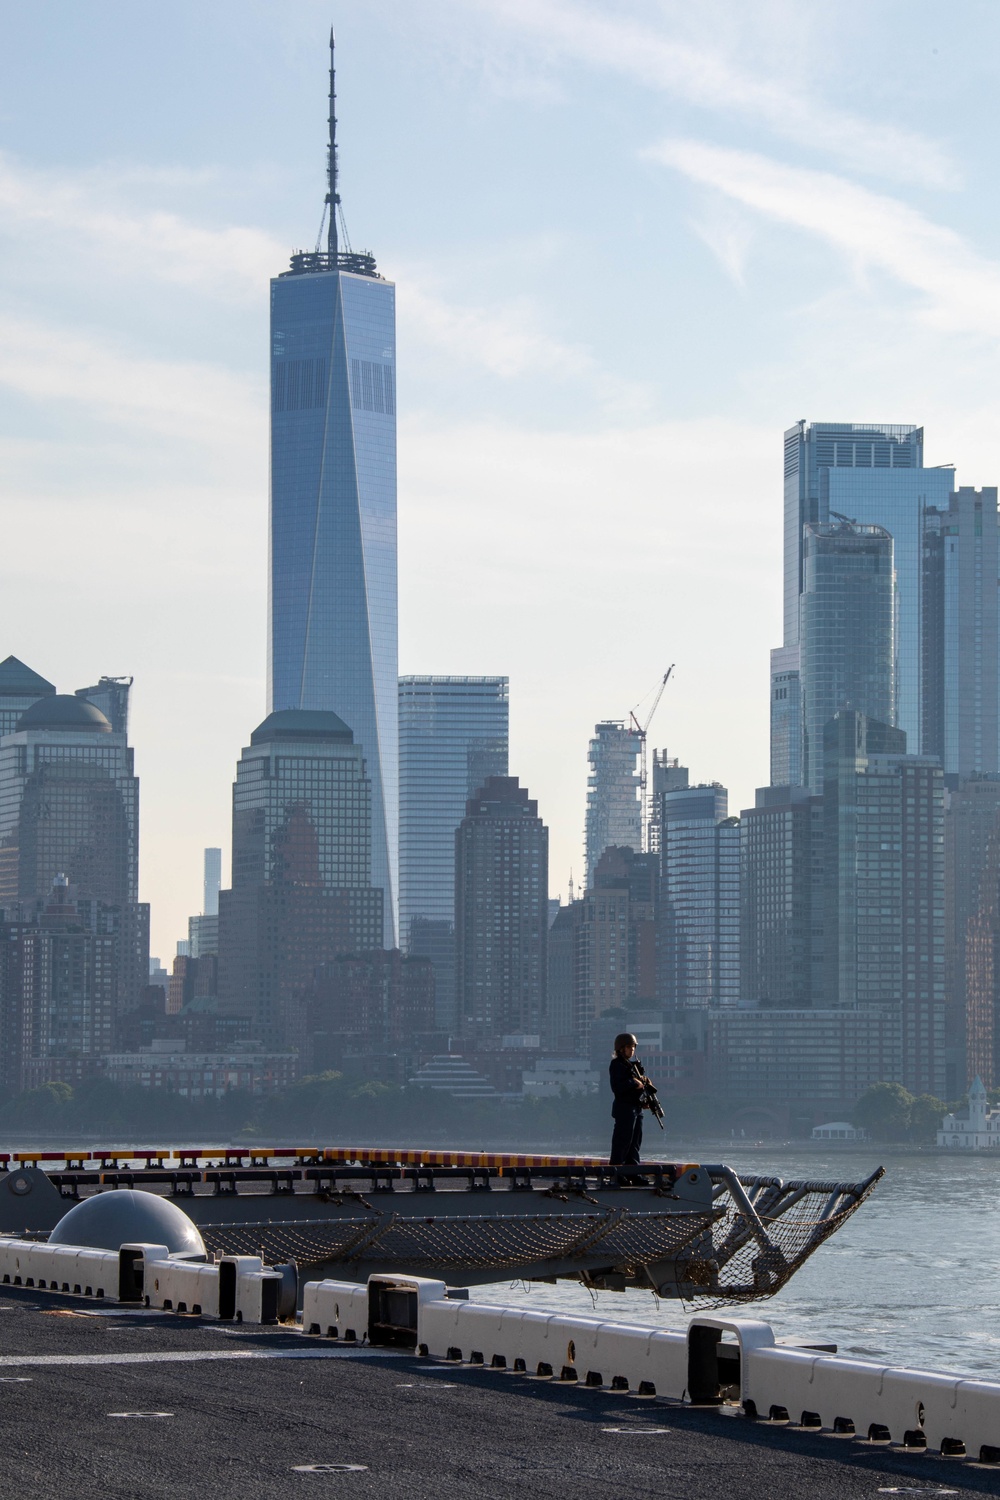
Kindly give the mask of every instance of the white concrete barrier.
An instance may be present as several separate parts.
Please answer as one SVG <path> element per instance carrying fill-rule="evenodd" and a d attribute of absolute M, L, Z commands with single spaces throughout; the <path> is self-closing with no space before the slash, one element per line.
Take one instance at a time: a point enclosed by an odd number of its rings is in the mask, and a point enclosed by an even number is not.
<path fill-rule="evenodd" d="M 143 1300 L 148 1307 L 252 1323 L 277 1322 L 282 1274 L 264 1267 L 260 1257 L 225 1257 L 218 1265 L 171 1257 L 166 1245 L 128 1244 L 113 1252 L 66 1245 L 50 1245 L 2 1236 L 0 1240 L 0 1285 L 21 1286 L 110 1301 L 133 1302 Z"/>
<path fill-rule="evenodd" d="M 259 1258 L 239 1257 L 236 1279 L 236 1297 L 235 1320 L 242 1323 L 265 1324 L 274 1323 L 279 1320 L 279 1304 L 282 1282 L 280 1273 L 264 1268 Z M 246 1263 L 254 1259 L 257 1263 L 252 1266 Z"/>
<path fill-rule="evenodd" d="M 101 1299 L 116 1300 L 118 1296 L 119 1272 L 119 1256 L 117 1252 L 106 1252 L 69 1246 L 35 1243 L 21 1239 L 2 1237 L 0 1241 L 0 1284 L 34 1287 Z"/>
<path fill-rule="evenodd" d="M 304 1333 L 329 1338 L 363 1341 L 366 1337 L 368 1325 L 368 1285 L 332 1280 L 306 1283 L 303 1294 L 302 1327 Z"/>
<path fill-rule="evenodd" d="M 215 1264 L 172 1258 L 166 1247 L 134 1244 L 121 1246 L 122 1261 L 140 1256 L 142 1260 L 142 1296 L 145 1306 L 227 1320 L 259 1324 L 278 1321 L 282 1275 L 266 1267 L 259 1256 L 225 1257 Z M 127 1272 L 123 1269 L 123 1279 L 127 1281 Z"/>
<path fill-rule="evenodd" d="M 128 1246 L 130 1250 L 142 1249 L 143 1255 L 143 1293 L 146 1306 L 216 1318 L 220 1317 L 220 1270 L 218 1265 L 172 1258 L 163 1246 Z"/>
<path fill-rule="evenodd" d="M 687 1378 L 687 1342 L 685 1334 L 550 1313 L 536 1313 L 456 1301 L 428 1301 L 419 1308 L 418 1347 L 430 1355 L 588 1384 L 680 1398 L 684 1394 Z"/>
<path fill-rule="evenodd" d="M 769 1326 L 752 1320 L 697 1318 L 690 1327 L 692 1384 L 697 1395 L 705 1380 L 705 1345 L 699 1350 L 699 1339 L 728 1331 L 735 1334 L 740 1347 L 741 1400 L 750 1415 L 855 1434 L 859 1437 L 991 1461 L 1000 1460 L 1000 1383 L 962 1379 L 956 1376 L 901 1368 L 775 1345 Z M 702 1368 L 697 1376 L 693 1370 L 700 1359 Z"/>

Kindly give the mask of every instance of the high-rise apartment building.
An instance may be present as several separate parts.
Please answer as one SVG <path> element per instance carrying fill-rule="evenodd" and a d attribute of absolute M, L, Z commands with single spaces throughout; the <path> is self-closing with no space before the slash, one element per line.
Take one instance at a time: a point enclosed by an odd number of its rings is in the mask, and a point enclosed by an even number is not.
<path fill-rule="evenodd" d="M 754 807 L 741 812 L 741 998 L 745 1004 L 799 1010 L 824 1004 L 823 933 L 823 800 L 800 786 L 758 788 Z"/>
<path fill-rule="evenodd" d="M 823 739 L 825 726 L 839 709 L 854 709 L 887 724 L 894 723 L 895 655 L 895 580 L 892 536 L 880 526 L 857 526 L 839 517 L 827 523 L 806 524 L 803 534 L 799 653 L 801 677 L 803 745 L 803 782 L 817 795 L 821 794 L 824 774 Z"/>
<path fill-rule="evenodd" d="M 398 807 L 395 287 L 378 274 L 372 255 L 339 251 L 333 48 L 331 36 L 328 234 L 326 251 L 293 254 L 290 269 L 271 282 L 271 477 L 270 512 L 269 711 L 297 710 L 333 712 L 349 724 L 366 763 L 371 784 L 371 881 L 384 891 L 384 947 L 396 944 Z"/>
<path fill-rule="evenodd" d="M 489 778 L 469 804 L 456 833 L 455 881 L 457 988 L 460 1028 L 464 1036 L 477 1042 L 498 1040 L 507 1035 L 538 1035 L 544 1027 L 546 1008 L 548 912 L 548 831 L 538 814 L 537 804 L 515 777 Z"/>
<path fill-rule="evenodd" d="M 148 980 L 148 908 L 138 902 L 138 847 L 139 783 L 124 731 L 115 731 L 103 713 L 82 697 L 46 693 L 21 714 L 14 731 L 0 739 L 0 904 L 47 902 L 55 878 L 64 876 L 78 899 L 119 911 L 118 1011 L 134 1004 Z"/>
<path fill-rule="evenodd" d="M 697 1009 L 740 1005 L 740 819 L 727 816 L 728 792 L 717 783 L 667 791 L 662 794 L 660 942 L 660 992 L 668 1007 Z"/>
<path fill-rule="evenodd" d="M 7 1088 L 16 1091 L 76 1075 L 73 1070 L 113 1048 L 115 1022 L 120 1009 L 120 910 L 93 903 L 79 907 L 65 877 L 58 876 L 43 900 L 16 903 L 0 911 L 0 1077 Z"/>
<path fill-rule="evenodd" d="M 944 792 L 942 767 L 934 758 L 907 755 L 904 733 L 852 711 L 840 711 L 827 726 L 824 799 L 827 995 L 831 1004 L 860 1009 L 897 1008 L 901 1017 L 902 1081 L 912 1092 L 945 1095 L 945 935 L 943 834 Z"/>
<path fill-rule="evenodd" d="M 233 791 L 232 888 L 219 894 L 219 1001 L 223 1014 L 250 1016 L 254 1036 L 269 1045 L 304 1046 L 302 991 L 317 965 L 343 954 L 382 947 L 382 888 L 371 885 L 371 786 L 362 752 L 348 727 L 332 712 L 287 710 L 271 714 L 253 733 L 239 763 Z"/>
<path fill-rule="evenodd" d="M 634 730 L 617 721 L 604 721 L 595 726 L 594 738 L 589 743 L 589 766 L 585 834 L 586 881 L 590 885 L 598 860 L 608 847 L 628 847 L 638 852 L 641 847 L 641 829 L 640 782 L 637 764 L 640 750 L 640 738 Z"/>
<path fill-rule="evenodd" d="M 0 739 L 14 731 L 22 714 L 40 698 L 53 696 L 56 692 L 55 686 L 11 655 L 0 663 Z"/>
<path fill-rule="evenodd" d="M 985 853 L 977 884 L 977 899 L 975 908 L 965 925 L 962 944 L 964 1016 L 964 1066 L 962 1075 L 967 1079 L 980 1078 L 987 1087 L 993 1087 L 1000 1076 L 1000 827 L 994 827 L 987 839 Z"/>
<path fill-rule="evenodd" d="M 655 853 L 637 854 L 632 848 L 611 846 L 602 853 L 584 897 L 559 910 L 549 935 L 550 1015 L 549 1040 L 564 1044 L 570 1034 L 574 1050 L 586 1049 L 593 1022 L 607 1009 L 653 1007 L 657 1004 L 658 965 L 657 923 L 660 889 L 660 857 Z"/>
<path fill-rule="evenodd" d="M 984 1010 L 980 963 L 975 996 L 967 988 L 970 930 L 975 925 L 978 943 L 991 926 L 982 919 L 996 904 L 996 872 L 992 855 L 1000 828 L 1000 775 L 992 774 L 963 779 L 946 794 L 944 824 L 945 912 L 946 1038 L 948 1053 L 947 1099 L 959 1098 L 977 1075 L 990 1086 L 997 1075 L 993 1063 L 993 1002 Z"/>
<path fill-rule="evenodd" d="M 998 701 L 998 674 L 1000 670 L 1000 614 L 997 581 L 1000 570 L 1000 545 L 996 487 L 973 488 L 961 485 L 950 497 L 947 507 L 927 512 L 924 540 L 924 615 L 923 752 L 940 755 L 946 773 L 963 778 L 1000 771 L 1000 705 Z"/>

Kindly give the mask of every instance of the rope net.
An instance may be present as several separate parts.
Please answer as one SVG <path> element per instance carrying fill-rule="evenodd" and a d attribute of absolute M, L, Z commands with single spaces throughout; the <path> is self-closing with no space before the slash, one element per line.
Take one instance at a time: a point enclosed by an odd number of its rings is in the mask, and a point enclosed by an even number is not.
<path fill-rule="evenodd" d="M 713 1207 L 652 1212 L 596 1205 L 593 1213 L 508 1214 L 493 1216 L 410 1216 L 368 1208 L 345 1217 L 199 1226 L 208 1249 L 220 1254 L 258 1255 L 269 1264 L 293 1260 L 304 1266 L 342 1267 L 348 1279 L 362 1262 L 416 1274 L 441 1275 L 488 1270 L 527 1277 L 580 1275 L 594 1286 L 609 1276 L 652 1287 L 665 1296 L 680 1297 L 698 1307 L 754 1301 L 774 1295 L 814 1251 L 856 1211 L 882 1175 L 881 1170 L 863 1184 L 786 1182 L 764 1177 L 739 1178 L 756 1216 L 756 1223 L 734 1199 L 724 1181 L 715 1182 Z"/>

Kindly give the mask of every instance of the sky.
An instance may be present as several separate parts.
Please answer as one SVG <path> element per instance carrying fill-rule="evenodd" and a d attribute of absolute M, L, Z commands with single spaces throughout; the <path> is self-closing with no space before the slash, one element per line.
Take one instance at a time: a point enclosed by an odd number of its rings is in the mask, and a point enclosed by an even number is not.
<path fill-rule="evenodd" d="M 552 894 L 581 876 L 588 740 L 598 719 L 626 717 L 676 664 L 649 735 L 702 781 L 723 781 L 737 813 L 768 778 L 768 650 L 781 642 L 781 433 L 797 419 L 922 423 L 928 464 L 955 463 L 960 484 L 1000 483 L 1000 204 L 995 187 L 1000 7 L 981 0 L 946 9 L 927 0 L 704 0 L 237 0 L 171 0 L 0 3 L 0 645 L 68 692 L 103 675 L 134 675 L 132 737 L 141 785 L 141 896 L 152 903 L 153 952 L 169 960 L 201 901 L 201 849 L 221 844 L 228 878 L 231 785 L 240 751 L 265 713 L 268 279 L 317 239 L 325 184 L 327 34 L 336 26 L 341 189 L 352 246 L 371 249 L 398 292 L 400 671 L 511 676 L 511 769 L 530 789 L 549 828 Z"/>

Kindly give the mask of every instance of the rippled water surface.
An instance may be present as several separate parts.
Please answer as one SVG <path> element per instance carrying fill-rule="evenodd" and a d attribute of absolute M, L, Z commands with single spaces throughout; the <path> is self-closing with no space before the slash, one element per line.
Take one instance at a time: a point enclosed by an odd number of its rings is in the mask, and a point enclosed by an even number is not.
<path fill-rule="evenodd" d="M 1000 1163 L 981 1157 L 960 1159 L 956 1156 L 886 1155 L 887 1174 L 864 1205 L 815 1254 L 776 1297 L 733 1311 L 769 1321 L 778 1336 L 836 1341 L 842 1354 L 937 1370 L 954 1370 L 1000 1380 Z M 472 1290 L 473 1298 L 536 1310 L 552 1310 L 681 1328 L 690 1320 L 683 1306 L 640 1291 L 592 1294 L 572 1284 L 522 1286 L 505 1283 Z M 718 1151 L 740 1174 L 778 1175 L 786 1179 L 863 1180 L 882 1160 L 874 1149 L 825 1155 L 779 1147 L 769 1151 Z"/>

